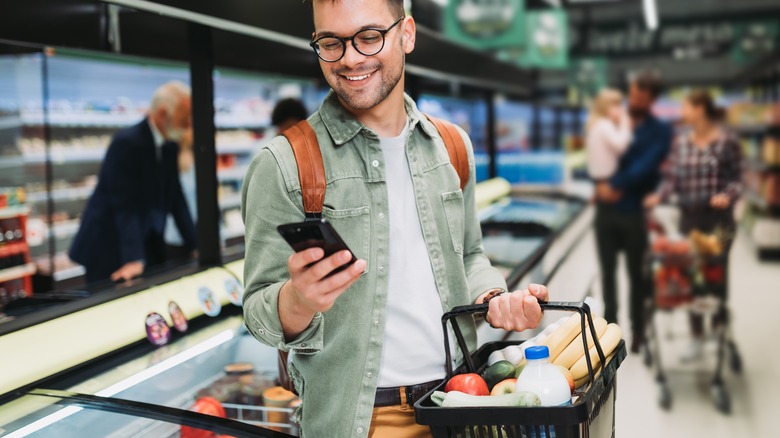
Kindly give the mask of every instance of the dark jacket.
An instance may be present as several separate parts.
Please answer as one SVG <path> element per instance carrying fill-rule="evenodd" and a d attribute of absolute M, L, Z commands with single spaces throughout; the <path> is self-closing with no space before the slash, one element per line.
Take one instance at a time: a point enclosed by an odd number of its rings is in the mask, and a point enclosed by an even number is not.
<path fill-rule="evenodd" d="M 634 128 L 633 139 L 628 149 L 621 158 L 618 170 L 610 181 L 611 186 L 622 193 L 622 197 L 615 206 L 620 213 L 641 213 L 643 209 L 643 200 L 649 194 L 655 191 L 661 179 L 661 166 L 668 154 L 672 143 L 673 131 L 669 124 L 651 115 L 642 123 Z"/>
<path fill-rule="evenodd" d="M 80 228 L 68 253 L 71 259 L 85 266 L 88 280 L 93 281 L 107 278 L 116 270 L 127 262 L 143 260 L 147 267 L 165 261 L 164 229 L 167 215 L 171 213 L 188 249 L 196 249 L 195 228 L 179 184 L 177 163 L 178 147 L 171 143 L 163 145 L 160 160 L 148 120 L 144 120 L 137 125 L 118 131 L 112 140 L 101 167 L 98 183 L 82 216 Z"/>

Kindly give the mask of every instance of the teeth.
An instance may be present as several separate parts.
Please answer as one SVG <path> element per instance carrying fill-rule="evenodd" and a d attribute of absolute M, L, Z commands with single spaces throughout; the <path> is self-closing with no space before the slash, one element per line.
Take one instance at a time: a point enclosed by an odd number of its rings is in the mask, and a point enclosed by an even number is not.
<path fill-rule="evenodd" d="M 353 81 L 359 81 L 367 78 L 372 75 L 370 74 L 366 74 L 368 75 L 356 76 L 345 76 L 348 80 Z"/>

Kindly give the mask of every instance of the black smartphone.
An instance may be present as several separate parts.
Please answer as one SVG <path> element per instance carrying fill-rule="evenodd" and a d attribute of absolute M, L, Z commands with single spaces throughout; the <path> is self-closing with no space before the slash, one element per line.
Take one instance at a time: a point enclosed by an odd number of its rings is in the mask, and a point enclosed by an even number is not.
<path fill-rule="evenodd" d="M 296 253 L 310 248 L 317 247 L 323 248 L 325 254 L 323 258 L 326 258 L 342 250 L 348 250 L 352 255 L 351 260 L 330 272 L 326 277 L 331 276 L 345 269 L 357 260 L 352 252 L 330 223 L 325 219 L 321 219 L 314 221 L 310 221 L 286 224 L 278 226 L 277 230 L 293 249 Z"/>

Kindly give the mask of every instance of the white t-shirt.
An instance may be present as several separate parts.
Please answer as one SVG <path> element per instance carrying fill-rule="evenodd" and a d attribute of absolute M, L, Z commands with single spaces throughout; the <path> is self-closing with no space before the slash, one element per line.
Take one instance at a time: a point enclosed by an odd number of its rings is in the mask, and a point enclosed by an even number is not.
<path fill-rule="evenodd" d="M 388 195 L 390 235 L 389 254 L 389 275 L 386 321 L 378 382 L 378 387 L 392 387 L 419 384 L 445 377 L 444 367 L 445 359 L 441 319 L 443 308 L 436 284 L 431 263 L 421 227 L 411 175 L 406 154 L 406 148 L 409 131 L 409 120 L 400 136 L 392 138 L 380 138 L 380 145 L 384 154 Z"/>
<path fill-rule="evenodd" d="M 609 119 L 603 118 L 594 123 L 588 131 L 586 138 L 586 149 L 588 170 L 590 177 L 597 180 L 610 178 L 617 170 L 620 158 L 627 149 L 632 139 L 631 127 L 627 120 L 618 126 Z"/>

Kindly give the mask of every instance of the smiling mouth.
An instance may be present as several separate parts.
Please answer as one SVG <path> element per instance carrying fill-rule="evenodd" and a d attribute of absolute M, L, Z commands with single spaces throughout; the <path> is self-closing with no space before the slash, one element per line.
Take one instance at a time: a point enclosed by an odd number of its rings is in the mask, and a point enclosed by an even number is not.
<path fill-rule="evenodd" d="M 360 81 L 368 78 L 374 74 L 376 72 L 370 72 L 372 73 L 364 74 L 365 75 L 351 76 L 343 75 L 341 76 L 350 81 Z"/>

